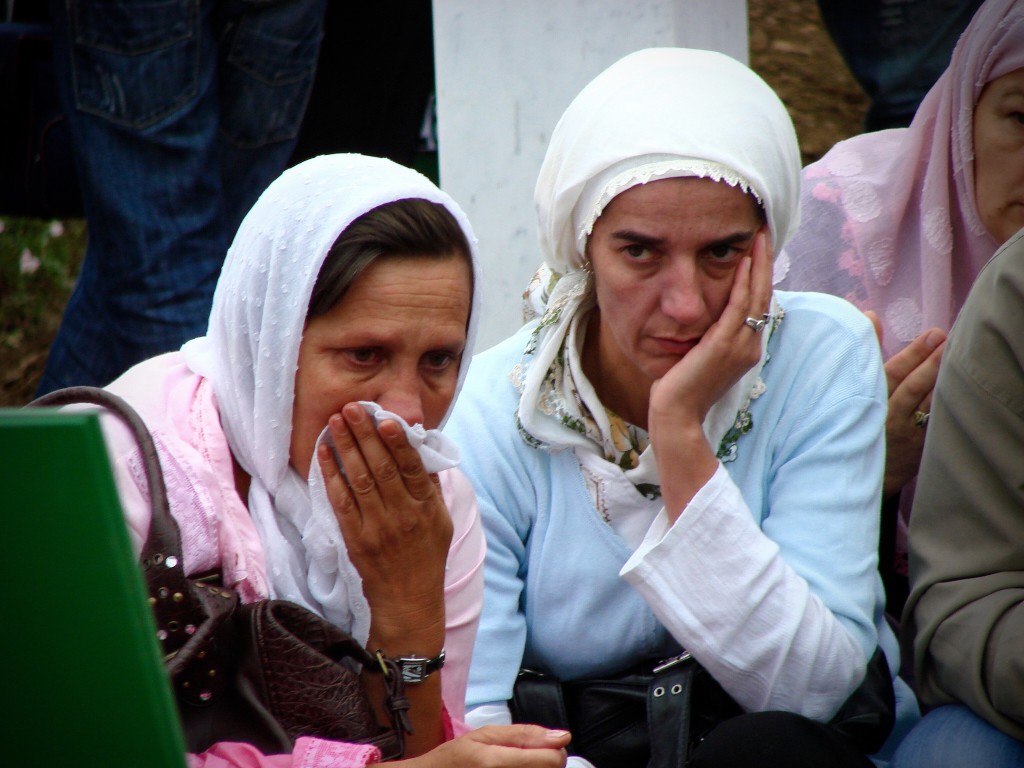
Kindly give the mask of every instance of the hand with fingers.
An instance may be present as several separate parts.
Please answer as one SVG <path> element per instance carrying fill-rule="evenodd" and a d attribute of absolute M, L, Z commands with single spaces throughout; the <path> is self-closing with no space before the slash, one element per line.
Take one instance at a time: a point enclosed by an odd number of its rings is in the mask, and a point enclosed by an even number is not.
<path fill-rule="evenodd" d="M 553 730 L 534 725 L 495 726 L 491 725 L 480 728 L 439 746 L 430 752 L 417 758 L 391 763 L 404 768 L 560 768 L 566 764 L 566 748 L 571 737 L 567 731 Z"/>
<path fill-rule="evenodd" d="M 661 489 L 670 520 L 674 521 L 693 496 L 710 478 L 718 467 L 717 459 L 703 432 L 703 422 L 712 406 L 748 371 L 759 361 L 762 353 L 762 337 L 771 301 L 771 257 L 768 232 L 763 228 L 756 236 L 750 257 L 744 257 L 736 268 L 728 302 L 720 317 L 710 326 L 697 345 L 652 386 L 649 411 L 649 429 L 662 483 Z"/>
<path fill-rule="evenodd" d="M 932 395 L 936 383 L 947 333 L 938 328 L 932 328 L 921 334 L 906 347 L 887 361 L 885 367 L 889 395 L 886 428 L 886 465 L 883 493 L 886 498 L 893 496 L 917 474 L 922 454 Z M 881 324 L 876 314 L 871 311 L 864 313 L 873 321 L 880 343 L 882 338 Z"/>
<path fill-rule="evenodd" d="M 436 625 L 443 632 L 444 601 L 443 594 L 445 565 L 452 535 L 452 523 L 436 477 L 427 474 L 415 449 L 410 446 L 399 423 L 387 420 L 378 427 L 359 403 L 350 403 L 330 419 L 330 429 L 344 472 L 344 476 L 327 448 L 318 454 L 328 494 L 346 542 L 349 556 L 363 580 L 363 588 L 376 628 L 389 634 L 401 628 L 389 626 L 389 621 Z"/>
<path fill-rule="evenodd" d="M 392 419 L 377 425 L 360 403 L 349 403 L 328 421 L 341 469 L 327 446 L 322 444 L 317 454 L 328 495 L 338 521 L 350 559 L 362 578 L 362 588 L 372 613 L 367 648 L 372 653 L 379 650 L 389 657 L 414 656 L 430 660 L 439 656 L 445 643 L 444 577 L 454 527 L 435 476 L 427 474 L 417 451 L 409 444 L 402 426 Z M 406 755 L 426 754 L 443 740 L 440 674 L 406 687 L 413 729 L 406 739 Z M 383 687 L 378 675 L 363 675 L 372 692 Z"/>
<path fill-rule="evenodd" d="M 761 358 L 761 340 L 771 299 L 771 260 L 767 232 L 763 230 L 756 235 L 751 257 L 742 259 L 736 269 L 728 303 L 718 320 L 710 326 L 696 346 L 688 353 L 663 377 L 653 385 L 651 399 L 651 425 L 656 409 L 661 416 L 673 412 L 685 412 L 701 424 L 711 407 Z"/>

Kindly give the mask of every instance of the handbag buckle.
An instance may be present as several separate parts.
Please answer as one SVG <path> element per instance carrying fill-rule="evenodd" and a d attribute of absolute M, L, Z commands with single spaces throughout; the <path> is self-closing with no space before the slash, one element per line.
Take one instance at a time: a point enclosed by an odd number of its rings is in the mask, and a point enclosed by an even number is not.
<path fill-rule="evenodd" d="M 683 652 L 675 656 L 663 660 L 654 666 L 653 671 L 654 674 L 659 674 L 667 670 L 671 669 L 692 659 L 690 652 L 684 650 Z"/>

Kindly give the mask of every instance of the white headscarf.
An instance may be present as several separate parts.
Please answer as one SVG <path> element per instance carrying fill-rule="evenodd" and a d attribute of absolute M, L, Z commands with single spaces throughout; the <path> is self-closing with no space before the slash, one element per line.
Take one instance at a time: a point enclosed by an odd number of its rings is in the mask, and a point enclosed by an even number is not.
<path fill-rule="evenodd" d="M 523 391 L 517 416 L 525 436 L 545 446 L 585 448 L 587 440 L 571 433 L 549 396 L 551 366 L 564 359 L 570 367 L 579 365 L 573 341 L 580 317 L 594 305 L 584 252 L 586 239 L 604 207 L 616 195 L 633 186 L 657 179 L 692 175 L 726 182 L 752 193 L 763 205 L 776 252 L 797 226 L 800 158 L 794 127 L 785 106 L 771 88 L 750 69 L 724 54 L 704 50 L 660 48 L 639 51 L 622 58 L 595 78 L 576 97 L 555 127 L 535 190 L 541 251 L 548 268 L 562 276 L 550 292 L 538 330 L 514 379 Z M 759 363 L 714 406 L 703 426 L 714 449 L 735 429 L 745 430 L 746 404 L 760 393 L 760 370 L 767 352 Z M 604 417 L 591 387 L 577 375 L 578 395 L 598 423 Z M 649 449 L 643 452 L 635 483 L 657 482 Z M 764 335 L 764 346 L 780 317 L 773 299 L 772 312 L 777 318 Z"/>
<path fill-rule="evenodd" d="M 471 246 L 474 286 L 481 280 L 474 235 L 466 217 L 457 204 L 421 174 L 384 159 L 353 155 L 320 156 L 291 168 L 270 185 L 244 219 L 229 250 L 215 292 L 207 335 L 190 341 L 182 348 L 188 367 L 212 382 L 228 444 L 241 467 L 252 477 L 248 505 L 264 547 L 272 597 L 291 600 L 312 609 L 365 643 L 369 626 L 369 613 L 358 574 L 350 563 L 338 525 L 323 488 L 318 462 L 312 461 L 308 484 L 289 464 L 295 377 L 299 352 L 310 297 L 324 259 L 339 235 L 358 217 L 382 204 L 415 197 L 442 204 L 457 220 Z M 471 350 L 479 317 L 479 291 L 474 288 L 466 348 Z M 462 385 L 471 355 L 465 354 L 460 367 L 456 394 Z"/>

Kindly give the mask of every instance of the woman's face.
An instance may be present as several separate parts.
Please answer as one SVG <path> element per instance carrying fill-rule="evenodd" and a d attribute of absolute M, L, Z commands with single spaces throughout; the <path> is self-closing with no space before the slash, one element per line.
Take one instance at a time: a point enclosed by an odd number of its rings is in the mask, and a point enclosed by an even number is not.
<path fill-rule="evenodd" d="M 611 377 L 632 388 L 647 387 L 661 377 L 696 345 L 727 306 L 735 271 L 741 258 L 751 253 L 755 235 L 762 227 L 762 215 L 754 199 L 736 186 L 701 178 L 671 178 L 634 186 L 614 198 L 597 219 L 586 249 L 594 272 L 598 314 L 596 350 L 600 377 Z M 588 330 L 588 348 L 595 330 L 593 322 Z M 600 395 L 602 385 L 595 381 Z"/>
<path fill-rule="evenodd" d="M 975 109 L 973 125 L 975 156 L 975 193 L 982 222 L 991 235 L 1001 244 L 1024 226 L 1024 68 L 1006 74 L 988 83 L 983 90 Z"/>
<path fill-rule="evenodd" d="M 357 400 L 374 401 L 412 423 L 420 423 L 429 429 L 438 427 L 454 396 L 461 357 L 464 351 L 471 300 L 471 271 L 466 259 L 453 255 L 446 258 L 408 256 L 379 258 L 361 273 L 334 308 L 308 322 L 303 335 L 296 374 L 290 454 L 291 464 L 301 476 L 307 477 L 316 439 L 331 417 L 346 404 Z"/>

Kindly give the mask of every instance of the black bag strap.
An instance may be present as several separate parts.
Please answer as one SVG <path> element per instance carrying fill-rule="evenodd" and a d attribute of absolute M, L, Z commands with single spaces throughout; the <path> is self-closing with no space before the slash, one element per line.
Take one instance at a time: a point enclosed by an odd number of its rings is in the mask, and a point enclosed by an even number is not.
<path fill-rule="evenodd" d="M 571 730 L 568 714 L 566 709 L 561 681 L 553 676 L 523 667 L 518 674 L 513 691 L 513 696 L 509 703 L 514 722 L 525 722 L 542 725 L 548 728 L 566 730 Z"/>
<path fill-rule="evenodd" d="M 652 680 L 647 692 L 647 715 L 651 754 L 649 768 L 685 768 L 688 759 L 692 733 L 692 711 L 694 682 L 698 664 L 687 651 L 677 656 L 666 660 L 654 667 Z"/>

